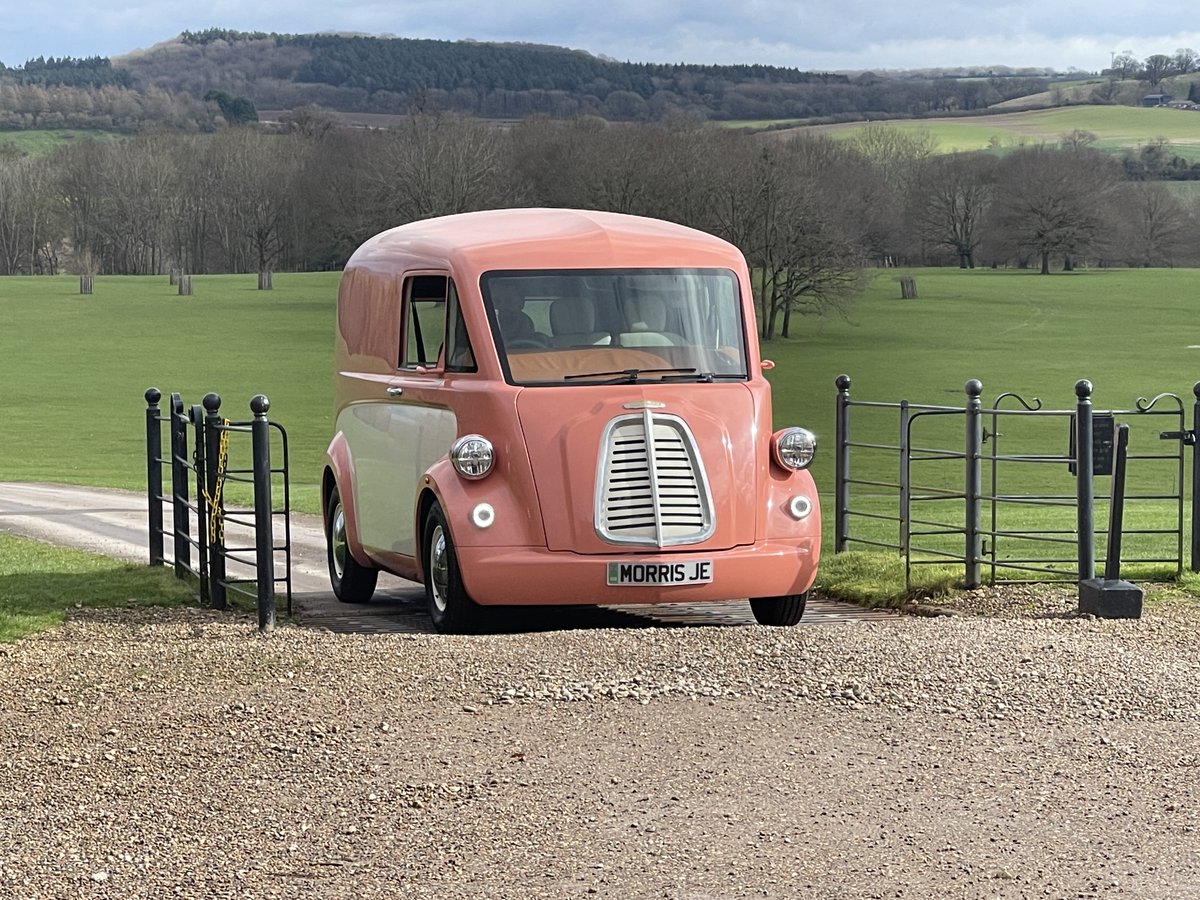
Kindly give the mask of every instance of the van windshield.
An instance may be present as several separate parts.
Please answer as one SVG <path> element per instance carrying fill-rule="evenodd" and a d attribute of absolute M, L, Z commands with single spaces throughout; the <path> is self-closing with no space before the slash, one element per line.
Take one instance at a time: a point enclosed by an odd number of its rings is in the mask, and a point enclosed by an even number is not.
<path fill-rule="evenodd" d="M 509 379 L 513 384 L 534 385 L 743 380 L 747 378 L 746 334 L 737 278 L 731 270 L 681 268 L 585 270 L 495 271 L 484 274 L 481 284 L 496 344 Z"/>

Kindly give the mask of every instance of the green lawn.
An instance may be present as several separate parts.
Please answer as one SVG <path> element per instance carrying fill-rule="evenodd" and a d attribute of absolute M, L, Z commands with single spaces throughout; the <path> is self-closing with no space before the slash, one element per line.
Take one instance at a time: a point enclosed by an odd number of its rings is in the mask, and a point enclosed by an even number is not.
<path fill-rule="evenodd" d="M 980 116 L 858 122 L 833 125 L 799 126 L 797 133 L 809 129 L 840 139 L 848 139 L 866 127 L 883 127 L 930 134 L 935 139 L 937 151 L 945 153 L 991 149 L 1004 150 L 1028 144 L 1057 143 L 1065 135 L 1077 130 L 1088 131 L 1096 135 L 1098 146 L 1107 149 L 1134 147 L 1159 139 L 1166 139 L 1182 153 L 1200 146 L 1200 125 L 1194 112 L 1165 108 L 1081 105 L 1068 107 Z"/>
<path fill-rule="evenodd" d="M 122 136 L 111 132 L 88 130 L 61 129 L 41 130 L 0 131 L 0 156 L 8 145 L 15 148 L 20 153 L 35 156 L 43 155 L 63 144 L 91 139 L 100 140 L 119 140 Z"/>
<path fill-rule="evenodd" d="M 257 291 L 257 276 L 193 276 L 193 296 L 180 298 L 167 277 L 96 277 L 94 295 L 80 296 L 77 277 L 12 277 L 0 279 L 0 332 L 5 335 L 0 443 L 0 480 L 44 480 L 143 489 L 145 482 L 144 393 L 149 386 L 181 394 L 185 405 L 199 404 L 207 391 L 220 393 L 225 417 L 248 421 L 250 396 L 263 392 L 271 402 L 270 417 L 288 428 L 296 505 L 315 511 L 321 458 L 330 437 L 332 416 L 332 356 L 337 272 L 299 275 L 276 274 L 272 291 Z"/>
<path fill-rule="evenodd" d="M 125 564 L 109 558 L 64 548 L 54 548 L 37 542 L 0 534 L 0 644 L 61 624 L 68 610 L 74 607 L 122 607 L 183 605 L 194 601 L 192 587 L 175 578 L 171 569 Z"/>
<path fill-rule="evenodd" d="M 199 403 L 207 390 L 222 394 L 226 416 L 248 420 L 250 396 L 262 392 L 271 400 L 271 417 L 289 430 L 294 484 L 302 486 L 300 507 L 315 510 L 315 487 L 331 429 L 333 331 L 338 273 L 276 275 L 274 291 L 257 292 L 255 276 L 195 276 L 193 297 L 178 297 L 166 278 L 97 277 L 95 294 L 81 297 L 75 277 L 0 279 L 0 331 L 21 338 L 5 342 L 0 458 L 5 480 L 48 480 L 139 489 L 144 485 L 144 389 L 180 392 L 186 404 Z M 1137 399 L 1170 390 L 1191 403 L 1191 385 L 1200 378 L 1200 327 L 1193 314 L 1197 273 L 1191 270 L 1096 270 L 1046 276 L 1015 270 L 922 269 L 877 271 L 864 295 L 841 317 L 797 321 L 791 339 L 772 342 L 763 352 L 779 364 L 773 372 L 776 423 L 812 426 L 825 441 L 814 470 L 823 490 L 832 490 L 834 380 L 840 372 L 852 376 L 854 399 L 960 405 L 968 378 L 983 381 L 985 407 L 1000 393 L 1014 391 L 1058 409 L 1075 403 L 1073 383 L 1083 377 L 1094 382 L 1096 407 L 1130 408 Z M 916 276 L 919 300 L 901 301 L 897 279 L 904 273 Z"/>
<path fill-rule="evenodd" d="M 80 296 L 76 277 L 0 279 L 0 333 L 4 333 L 0 480 L 42 480 L 144 489 L 144 390 L 151 385 L 197 405 L 208 390 L 222 394 L 225 416 L 248 420 L 250 396 L 262 392 L 271 399 L 271 418 L 288 428 L 295 509 L 316 512 L 322 456 L 331 432 L 333 334 L 338 273 L 276 275 L 274 291 L 257 292 L 255 275 L 194 277 L 194 296 L 179 297 L 166 278 L 97 277 L 93 296 Z M 823 444 L 813 471 L 823 495 L 826 530 L 832 534 L 835 377 L 850 374 L 855 400 L 961 406 L 967 379 L 981 379 L 985 409 L 1002 393 L 1015 392 L 1055 410 L 1072 408 L 1075 382 L 1082 377 L 1094 382 L 1096 408 L 1134 409 L 1137 399 L 1169 391 L 1182 398 L 1190 428 L 1193 383 L 1200 379 L 1200 327 L 1194 315 L 1197 272 L 1189 270 L 1096 270 L 1046 276 L 1015 270 L 920 269 L 876 271 L 866 292 L 842 317 L 797 321 L 791 339 L 774 341 L 763 352 L 778 363 L 772 373 L 776 425 L 801 424 L 816 430 Z M 1068 424 L 1062 419 L 1002 423 L 1004 452 L 1067 452 Z M 1075 489 L 1064 465 L 1001 470 L 1001 491 L 1069 494 Z M 855 440 L 898 443 L 898 416 L 894 410 L 854 410 Z M 895 453 L 855 451 L 855 476 L 893 482 L 898 478 Z M 962 449 L 961 420 L 928 420 L 916 436 L 927 445 Z M 1134 416 L 1134 452 L 1160 452 L 1170 447 L 1156 436 L 1175 424 Z M 961 462 L 929 462 L 913 478 L 949 486 L 961 481 Z M 1173 465 L 1157 463 L 1130 472 L 1132 487 L 1175 480 Z M 888 506 L 888 490 L 856 490 L 856 504 Z M 900 300 L 899 276 L 914 275 L 920 299 Z M 1170 516 L 1146 504 L 1131 509 L 1130 517 Z M 897 527 L 885 521 L 875 526 L 892 541 Z M 1033 513 L 1032 528 L 1048 514 Z"/>

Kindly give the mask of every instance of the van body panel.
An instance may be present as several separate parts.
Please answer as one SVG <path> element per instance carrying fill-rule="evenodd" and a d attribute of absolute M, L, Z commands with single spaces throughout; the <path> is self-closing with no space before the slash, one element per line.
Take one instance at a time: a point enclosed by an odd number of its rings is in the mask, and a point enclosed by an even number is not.
<path fill-rule="evenodd" d="M 335 433 L 327 455 L 327 484 L 336 484 L 343 498 L 348 549 L 356 562 L 425 581 L 426 519 L 433 502 L 441 508 L 467 594 L 479 604 L 635 604 L 785 596 L 807 592 L 815 577 L 821 538 L 819 499 L 809 471 L 786 468 L 772 456 L 771 388 L 762 373 L 749 271 L 738 248 L 711 235 L 657 220 L 592 211 L 520 209 L 471 213 L 412 223 L 375 235 L 351 255 L 340 282 L 335 340 Z M 450 459 L 451 447 L 462 438 L 487 447 L 485 475 L 472 474 Z"/>

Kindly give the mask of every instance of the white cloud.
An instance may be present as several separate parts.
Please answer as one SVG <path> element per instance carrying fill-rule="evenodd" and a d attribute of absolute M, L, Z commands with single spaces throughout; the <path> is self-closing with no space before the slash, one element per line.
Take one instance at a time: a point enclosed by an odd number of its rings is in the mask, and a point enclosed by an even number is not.
<path fill-rule="evenodd" d="M 1028 66 L 1098 70 L 1108 64 L 1112 54 L 1128 50 L 1138 58 L 1183 47 L 1200 47 L 1200 32 L 1165 33 L 1156 19 L 1134 5 L 1074 0 L 1053 4 L 1021 0 L 982 6 L 973 0 L 935 0 L 915 11 L 911 5 L 879 0 L 744 0 L 736 5 L 726 0 L 612 0 L 606 3 L 534 0 L 481 4 L 474 0 L 412 0 L 403 4 L 341 0 L 245 3 L 241 0 L 212 0 L 200 10 L 191 0 L 111 0 L 106 4 L 61 0 L 50 17 L 33 2 L 10 11 L 0 35 L 0 60 L 15 66 L 34 56 L 115 56 L 174 37 L 182 31 L 213 27 L 284 32 L 345 31 L 417 37 L 536 42 L 572 47 L 622 60 L 709 63 L 759 63 L 811 69 L 887 69 L 974 65 Z"/>

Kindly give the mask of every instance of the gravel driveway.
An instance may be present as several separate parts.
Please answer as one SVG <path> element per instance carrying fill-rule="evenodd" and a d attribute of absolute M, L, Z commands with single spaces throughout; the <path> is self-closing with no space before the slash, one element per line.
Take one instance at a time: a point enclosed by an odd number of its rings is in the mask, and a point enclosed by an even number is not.
<path fill-rule="evenodd" d="M 422 634 L 341 634 L 286 625 L 262 637 L 249 620 L 197 610 L 78 612 L 63 629 L 0 648 L 0 896 L 35 897 L 957 898 L 1200 897 L 1200 609 L 1173 604 L 1154 608 L 1141 621 L 1100 621 L 1043 611 L 1023 618 L 907 617 L 786 629 L 743 627 L 603 628 L 457 637 Z"/>

